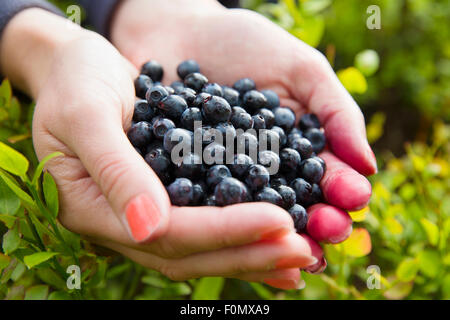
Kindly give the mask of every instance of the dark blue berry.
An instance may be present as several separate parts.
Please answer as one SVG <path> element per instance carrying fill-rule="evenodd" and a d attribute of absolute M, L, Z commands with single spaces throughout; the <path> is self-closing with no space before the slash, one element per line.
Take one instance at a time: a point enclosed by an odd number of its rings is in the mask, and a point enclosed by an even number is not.
<path fill-rule="evenodd" d="M 264 118 L 266 127 L 268 129 L 272 128 L 275 122 L 275 118 L 274 113 L 270 110 L 266 108 L 261 108 L 258 112 L 257 114 L 261 115 Z"/>
<path fill-rule="evenodd" d="M 157 107 L 160 102 L 164 99 L 169 96 L 169 94 L 165 87 L 160 85 L 156 85 L 152 87 L 152 88 L 148 90 L 145 97 L 150 106 L 155 107 Z"/>
<path fill-rule="evenodd" d="M 242 179 L 246 174 L 250 166 L 254 164 L 254 161 L 248 156 L 244 154 L 236 154 L 233 159 L 233 163 L 228 165 L 229 168 L 233 176 L 237 178 Z"/>
<path fill-rule="evenodd" d="M 223 88 L 222 86 L 223 93 L 223 97 L 230 105 L 231 106 L 237 106 L 239 103 L 239 92 L 235 90 L 232 88 L 224 86 Z"/>
<path fill-rule="evenodd" d="M 163 77 L 163 69 L 160 63 L 156 62 L 158 61 L 151 60 L 143 65 L 141 70 L 141 74 L 144 74 L 150 77 L 154 82 L 161 81 Z"/>
<path fill-rule="evenodd" d="M 187 102 L 188 106 L 194 106 L 194 102 L 196 98 L 196 93 L 193 89 L 189 88 L 184 88 L 175 93 L 180 96 Z"/>
<path fill-rule="evenodd" d="M 281 196 L 278 192 L 273 189 L 269 187 L 265 187 L 260 191 L 255 194 L 255 201 L 260 202 L 268 202 L 276 205 L 281 207 L 283 204 L 283 200 Z"/>
<path fill-rule="evenodd" d="M 168 193 L 172 204 L 178 206 L 187 206 L 193 201 L 194 195 L 193 185 L 190 179 L 184 178 L 177 178 L 174 182 L 170 184 L 167 188 Z"/>
<path fill-rule="evenodd" d="M 194 100 L 192 106 L 200 108 L 202 108 L 204 104 L 205 103 L 211 99 L 212 97 L 210 94 L 202 92 L 203 93 L 199 93 Z"/>
<path fill-rule="evenodd" d="M 204 203 L 203 201 L 203 205 L 208 206 L 216 206 L 216 199 L 214 194 L 212 194 L 205 198 Z"/>
<path fill-rule="evenodd" d="M 207 190 L 205 183 L 201 181 L 199 181 L 193 184 L 193 199 L 191 204 L 195 206 L 200 205 L 201 205 L 204 198 L 205 198 L 205 194 Z"/>
<path fill-rule="evenodd" d="M 316 115 L 314 114 L 306 114 L 301 117 L 299 122 L 299 126 L 301 130 L 305 131 L 312 128 L 316 128 L 319 129 L 320 127 L 320 122 Z"/>
<path fill-rule="evenodd" d="M 203 153 L 204 162 L 208 165 L 217 164 L 221 164 L 225 163 L 225 160 L 227 152 L 226 148 L 221 144 L 216 142 L 213 142 L 208 145 L 204 148 Z"/>
<path fill-rule="evenodd" d="M 145 121 L 149 122 L 154 117 L 155 113 L 154 109 L 148 104 L 146 100 L 136 100 L 134 107 L 133 120 L 134 122 Z"/>
<path fill-rule="evenodd" d="M 258 91 L 254 90 L 250 90 L 245 93 L 243 97 L 243 106 L 252 113 L 257 111 L 259 109 L 266 107 L 267 103 L 267 100 L 263 94 Z"/>
<path fill-rule="evenodd" d="M 197 154 L 191 153 L 182 158 L 180 163 L 177 164 L 175 168 L 175 175 L 178 177 L 186 177 L 192 179 L 202 179 L 205 171 L 204 166 L 202 163 L 202 159 Z"/>
<path fill-rule="evenodd" d="M 304 207 L 298 204 L 294 204 L 288 211 L 292 218 L 294 222 L 294 226 L 296 229 L 297 233 L 301 233 L 305 232 L 306 227 L 308 220 L 308 216 L 306 211 Z"/>
<path fill-rule="evenodd" d="M 269 150 L 263 150 L 265 151 L 260 151 L 258 154 L 258 163 L 266 167 L 271 175 L 275 175 L 279 171 L 280 163 L 280 159 L 277 153 L 274 152 Z"/>
<path fill-rule="evenodd" d="M 240 181 L 234 178 L 228 177 L 224 178 L 216 185 L 214 193 L 217 206 L 223 206 L 246 202 L 248 197 L 248 190 L 244 184 Z"/>
<path fill-rule="evenodd" d="M 296 204 L 296 194 L 294 190 L 290 187 L 285 185 L 281 185 L 275 188 L 274 188 L 281 196 L 283 200 L 282 207 L 286 209 L 287 210 Z"/>
<path fill-rule="evenodd" d="M 273 110 L 273 112 L 275 116 L 275 125 L 280 127 L 287 131 L 291 130 L 294 127 L 295 123 L 295 114 L 290 108 L 286 107 L 278 107 Z"/>
<path fill-rule="evenodd" d="M 311 201 L 312 187 L 310 183 L 309 183 L 305 180 L 301 178 L 296 178 L 290 183 L 290 187 L 295 191 L 298 205 L 299 204 L 306 205 Z"/>
<path fill-rule="evenodd" d="M 148 122 L 144 121 L 141 121 L 131 126 L 127 133 L 128 138 L 133 146 L 137 148 L 142 148 L 144 147 L 151 142 L 152 138 L 152 130 L 151 126 Z"/>
<path fill-rule="evenodd" d="M 192 107 L 187 109 L 182 113 L 181 118 L 181 123 L 183 127 L 190 130 L 194 130 L 194 122 L 197 121 L 201 122 L 203 120 L 202 113 L 200 109 L 196 107 Z"/>
<path fill-rule="evenodd" d="M 320 153 L 325 147 L 326 141 L 325 134 L 319 129 L 315 128 L 311 128 L 304 132 L 304 136 L 311 142 L 313 149 L 316 154 Z"/>
<path fill-rule="evenodd" d="M 252 79 L 248 78 L 244 78 L 239 80 L 234 83 L 233 88 L 238 91 L 241 95 L 245 94 L 247 91 L 254 90 L 256 87 L 255 83 Z"/>
<path fill-rule="evenodd" d="M 285 177 L 279 174 L 275 175 L 270 178 L 270 187 L 276 189 L 280 186 L 283 186 L 288 184 L 288 183 Z"/>
<path fill-rule="evenodd" d="M 175 93 L 175 91 L 172 87 L 168 86 L 164 86 L 164 87 L 167 91 L 169 94 L 170 95 L 176 94 Z"/>
<path fill-rule="evenodd" d="M 323 169 L 321 163 L 316 160 L 312 158 L 311 158 L 304 160 L 300 165 L 299 172 L 302 177 L 306 180 L 311 183 L 319 183 L 323 176 Z"/>
<path fill-rule="evenodd" d="M 215 96 L 219 96 L 222 97 L 223 95 L 223 90 L 221 86 L 219 84 L 215 83 L 208 83 L 203 87 L 202 92 L 204 92 Z"/>
<path fill-rule="evenodd" d="M 308 204 L 308 206 L 310 206 L 319 203 L 323 201 L 323 194 L 321 189 L 319 185 L 317 184 L 312 184 L 312 189 L 311 198 Z"/>
<path fill-rule="evenodd" d="M 318 161 L 322 166 L 324 172 L 325 174 L 326 169 L 326 165 L 325 161 L 321 158 L 317 156 L 313 156 L 312 158 Z"/>
<path fill-rule="evenodd" d="M 294 149 L 290 148 L 285 148 L 281 150 L 280 155 L 281 164 L 280 168 L 281 172 L 292 172 L 292 171 L 296 172 L 298 169 L 301 162 L 301 157 L 299 153 Z"/>
<path fill-rule="evenodd" d="M 185 89 L 184 83 L 180 81 L 176 81 L 172 82 L 170 86 L 175 90 L 175 94 L 179 94 L 181 91 Z"/>
<path fill-rule="evenodd" d="M 239 107 L 233 107 L 233 111 L 230 120 L 234 127 L 246 130 L 253 128 L 254 121 L 253 120 L 252 116 L 248 113 L 243 109 Z M 244 110 L 244 112 L 240 112 L 240 110 L 238 109 L 240 109 Z M 235 110 L 239 110 L 236 113 Z"/>
<path fill-rule="evenodd" d="M 218 184 L 225 178 L 227 177 L 231 177 L 231 173 L 229 169 L 224 165 L 220 164 L 211 167 L 207 170 L 206 175 L 206 183 L 208 187 L 212 189 L 213 188 Z"/>
<path fill-rule="evenodd" d="M 305 159 L 310 158 L 313 152 L 313 148 L 312 145 L 309 140 L 305 138 L 300 138 L 298 137 L 294 139 L 289 143 L 288 142 L 289 147 L 296 150 L 300 155 L 302 159 Z"/>
<path fill-rule="evenodd" d="M 271 150 L 277 152 L 279 151 L 280 145 L 280 137 L 277 132 L 269 129 L 261 129 L 259 133 L 259 144 L 260 150 Z"/>
<path fill-rule="evenodd" d="M 278 133 L 280 140 L 280 147 L 284 147 L 286 145 L 287 141 L 287 137 L 285 132 L 282 128 L 277 126 L 274 126 L 270 129 L 275 132 Z"/>
<path fill-rule="evenodd" d="M 253 128 L 256 130 L 266 129 L 266 126 L 264 118 L 260 115 L 258 114 L 253 116 L 252 115 L 253 123 Z"/>
<path fill-rule="evenodd" d="M 184 82 L 185 86 L 190 88 L 198 92 L 202 89 L 205 84 L 208 83 L 208 79 L 203 75 L 197 72 L 196 72 L 188 74 L 184 79 Z"/>
<path fill-rule="evenodd" d="M 270 90 L 262 90 L 261 93 L 266 97 L 267 101 L 267 107 L 271 109 L 272 109 L 276 108 L 280 106 L 280 101 L 278 96 L 274 91 Z"/>
<path fill-rule="evenodd" d="M 170 156 L 161 148 L 155 148 L 145 155 L 145 160 L 152 169 L 159 175 L 166 171 L 171 167 L 171 163 Z"/>
<path fill-rule="evenodd" d="M 170 130 L 176 127 L 173 121 L 169 119 L 160 117 L 153 124 L 153 133 L 156 139 L 162 140 L 163 139 L 165 134 Z"/>
<path fill-rule="evenodd" d="M 190 59 L 180 63 L 177 68 L 177 73 L 180 78 L 183 79 L 188 75 L 193 73 L 197 73 L 200 72 L 200 68 L 198 64 L 195 60 Z"/>
<path fill-rule="evenodd" d="M 181 143 L 180 147 L 190 150 L 191 148 L 193 136 L 192 132 L 189 131 L 185 129 L 179 128 L 175 128 L 170 130 L 164 135 L 163 143 L 164 149 L 169 153 L 171 153 L 173 148 L 179 144 Z"/>
<path fill-rule="evenodd" d="M 258 139 L 253 134 L 246 132 L 237 135 L 236 142 L 236 153 L 243 153 L 251 156 L 252 157 L 257 154 L 258 146 Z"/>
<path fill-rule="evenodd" d="M 151 78 L 146 75 L 141 74 L 135 79 L 134 83 L 136 95 L 138 97 L 144 99 L 146 95 L 146 92 L 152 87 L 153 83 L 151 79 Z"/>
<path fill-rule="evenodd" d="M 181 117 L 182 113 L 188 108 L 186 101 L 181 97 L 177 95 L 170 95 L 164 99 L 158 104 L 158 108 L 164 116 L 165 116 L 172 119 L 177 120 Z"/>
<path fill-rule="evenodd" d="M 226 122 L 230 119 L 231 115 L 231 107 L 226 100 L 220 97 L 216 96 L 212 96 L 210 99 L 203 104 L 203 112 L 207 120 L 214 124 L 222 122 Z"/>
<path fill-rule="evenodd" d="M 222 134 L 223 144 L 226 146 L 228 142 L 229 144 L 234 146 L 234 141 L 236 137 L 236 130 L 234 126 L 230 123 L 226 122 L 222 122 L 217 124 L 214 128 L 219 132 Z"/>
<path fill-rule="evenodd" d="M 268 186 L 269 185 L 270 177 L 268 170 L 263 166 L 259 164 L 254 164 L 249 167 L 245 181 L 245 182 L 250 189 L 254 190 L 258 190 Z"/>

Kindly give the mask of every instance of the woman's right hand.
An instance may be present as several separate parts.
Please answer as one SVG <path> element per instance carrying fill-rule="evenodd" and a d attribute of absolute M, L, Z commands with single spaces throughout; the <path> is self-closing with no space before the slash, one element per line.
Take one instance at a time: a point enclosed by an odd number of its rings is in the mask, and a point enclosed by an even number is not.
<path fill-rule="evenodd" d="M 130 144 L 125 133 L 131 124 L 135 97 L 133 81 L 138 72 L 116 50 L 110 43 L 96 34 L 80 29 L 63 19 L 39 9 L 28 9 L 17 15 L 8 26 L 3 37 L 0 56 L 4 72 L 17 85 L 30 92 L 37 101 L 33 124 L 33 141 L 39 159 L 57 151 L 65 155 L 49 161 L 47 168 L 57 182 L 61 202 L 59 218 L 63 225 L 96 243 L 119 252 L 145 266 L 159 271 L 175 281 L 206 276 L 220 276 L 237 278 L 249 281 L 263 281 L 278 288 L 291 289 L 303 286 L 299 269 L 316 263 L 307 241 L 295 233 L 292 220 L 287 212 L 273 205 L 264 203 L 246 203 L 223 208 L 211 207 L 171 207 L 167 193 L 157 176 Z M 26 49 L 16 45 L 23 42 Z"/>

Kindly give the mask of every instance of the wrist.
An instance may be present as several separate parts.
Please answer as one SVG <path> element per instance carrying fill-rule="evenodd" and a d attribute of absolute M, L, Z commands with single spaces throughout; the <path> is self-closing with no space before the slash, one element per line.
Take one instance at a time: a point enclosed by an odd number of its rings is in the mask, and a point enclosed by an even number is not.
<path fill-rule="evenodd" d="M 3 34 L 0 45 L 0 69 L 4 75 L 10 79 L 14 85 L 36 98 L 41 87 L 47 78 L 51 68 L 54 55 L 58 49 L 66 43 L 78 38 L 87 32 L 77 25 L 65 19 L 54 14 L 38 8 L 31 8 L 23 11 L 18 14 L 10 21 Z"/>

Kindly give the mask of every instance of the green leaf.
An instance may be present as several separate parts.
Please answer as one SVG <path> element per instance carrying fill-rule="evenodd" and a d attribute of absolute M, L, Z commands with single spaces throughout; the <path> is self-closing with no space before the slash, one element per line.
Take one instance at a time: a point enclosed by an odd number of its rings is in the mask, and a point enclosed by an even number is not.
<path fill-rule="evenodd" d="M 0 271 L 7 267 L 9 264 L 11 260 L 11 258 L 7 256 L 0 252 Z"/>
<path fill-rule="evenodd" d="M 370 76 L 374 74 L 378 69 L 379 68 L 380 60 L 379 56 L 377 52 L 373 50 L 368 49 L 358 53 L 355 57 L 355 66 L 366 76 Z"/>
<path fill-rule="evenodd" d="M 32 183 L 34 186 L 37 182 L 37 181 L 42 173 L 44 167 L 47 163 L 49 161 L 54 158 L 59 156 L 63 156 L 63 153 L 59 152 L 55 152 L 51 154 L 46 156 L 39 164 L 33 176 Z"/>
<path fill-rule="evenodd" d="M 19 261 L 17 265 L 11 275 L 11 280 L 14 282 L 18 281 L 24 274 L 26 270 L 26 269 L 25 265 L 21 262 Z M 22 249 L 18 249 L 15 253 L 16 257 L 17 256 L 17 252 Z"/>
<path fill-rule="evenodd" d="M 165 280 L 156 276 L 151 275 L 147 275 L 147 276 L 142 277 L 141 281 L 146 284 L 154 287 L 161 288 L 166 288 L 168 284 Z"/>
<path fill-rule="evenodd" d="M 18 209 L 20 205 L 20 200 L 12 191 L 8 186 L 3 180 L 4 179 L 0 179 L 0 212 L 1 214 L 5 214 L 14 215 Z"/>
<path fill-rule="evenodd" d="M 24 258 L 24 262 L 29 269 L 30 269 L 46 261 L 59 254 L 60 253 L 52 252 L 40 252 L 27 256 Z"/>
<path fill-rule="evenodd" d="M 37 285 L 27 289 L 25 295 L 25 300 L 46 300 L 48 295 L 49 287 L 46 285 Z"/>
<path fill-rule="evenodd" d="M 9 255 L 13 252 L 19 247 L 21 238 L 20 237 L 18 229 L 17 224 L 11 229 L 10 229 L 4 234 L 3 239 L 2 247 L 5 254 Z"/>
<path fill-rule="evenodd" d="M 29 163 L 27 159 L 20 153 L 7 145 L 1 142 L 0 143 L 0 168 L 2 168 L 10 173 L 21 177 L 25 177 L 28 169 Z"/>
<path fill-rule="evenodd" d="M 67 292 L 63 291 L 55 291 L 49 294 L 51 295 L 48 296 L 48 300 L 73 300 L 73 299 Z"/>
<path fill-rule="evenodd" d="M 57 217 L 59 209 L 58 194 L 58 192 L 56 184 L 52 176 L 47 172 L 44 173 L 43 185 L 43 189 L 45 201 L 48 208 L 55 218 Z"/>
<path fill-rule="evenodd" d="M 352 94 L 362 94 L 366 92 L 368 87 L 367 82 L 363 74 L 359 70 L 354 67 L 350 67 L 343 70 L 337 71 L 337 75 L 339 79 L 346 89 Z"/>
<path fill-rule="evenodd" d="M 250 283 L 250 285 L 255 291 L 261 299 L 274 299 L 274 294 L 264 286 L 262 284 L 258 283 Z"/>
<path fill-rule="evenodd" d="M 0 88 L 0 107 L 7 107 L 9 106 L 12 95 L 12 89 L 9 80 L 6 79 L 1 83 Z"/>
<path fill-rule="evenodd" d="M 0 214 L 0 221 L 1 221 L 5 224 L 8 229 L 11 229 L 15 222 L 16 222 L 17 218 L 13 216 L 9 215 Z"/>
<path fill-rule="evenodd" d="M 66 287 L 66 282 L 62 279 L 60 275 L 50 268 L 40 268 L 36 270 L 36 272 L 37 276 L 45 283 L 52 286 L 53 287 L 59 289 L 65 289 Z"/>
<path fill-rule="evenodd" d="M 430 250 L 420 251 L 417 257 L 420 272 L 430 278 L 435 278 L 438 274 L 441 268 L 441 259 L 439 253 L 435 251 Z"/>
<path fill-rule="evenodd" d="M 199 280 L 196 285 L 194 291 L 192 295 L 192 300 L 215 300 L 219 299 L 225 281 L 224 278 L 218 277 L 206 277 Z"/>
<path fill-rule="evenodd" d="M 416 259 L 410 258 L 405 258 L 398 266 L 396 272 L 398 279 L 404 282 L 408 282 L 414 279 L 419 269 L 419 267 Z"/>
<path fill-rule="evenodd" d="M 421 218 L 420 221 L 427 235 L 430 244 L 434 246 L 438 245 L 439 237 L 439 229 L 434 223 L 430 221 L 425 218 Z"/>
<path fill-rule="evenodd" d="M 442 283 L 443 299 L 449 300 L 450 298 L 450 273 L 446 275 L 443 280 Z"/>
<path fill-rule="evenodd" d="M 5 284 L 10 279 L 12 274 L 16 267 L 18 263 L 18 260 L 15 258 L 13 258 L 8 266 L 3 271 L 1 275 L 0 282 L 0 284 Z"/>
<path fill-rule="evenodd" d="M 0 177 L 17 196 L 23 201 L 27 204 L 35 208 L 35 204 L 32 198 L 24 191 L 20 188 L 15 180 L 4 171 L 0 170 Z"/>

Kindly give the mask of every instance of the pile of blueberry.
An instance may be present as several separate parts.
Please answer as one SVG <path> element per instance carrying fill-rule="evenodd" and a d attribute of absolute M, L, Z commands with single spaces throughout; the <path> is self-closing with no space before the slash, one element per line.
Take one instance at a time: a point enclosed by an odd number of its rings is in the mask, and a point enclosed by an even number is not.
<path fill-rule="evenodd" d="M 242 202 L 259 201 L 270 202 L 287 210 L 293 218 L 298 232 L 304 232 L 307 221 L 306 207 L 322 201 L 322 192 L 319 185 L 326 168 L 324 161 L 316 155 L 325 147 L 325 136 L 318 119 L 313 113 L 302 116 L 297 126 L 294 112 L 290 108 L 280 106 L 280 100 L 276 93 L 270 90 L 257 91 L 254 81 L 248 78 L 238 80 L 232 87 L 211 83 L 200 71 L 199 65 L 193 60 L 184 61 L 176 68 L 180 79 L 169 86 L 162 85 L 163 69 L 159 63 L 152 60 L 143 65 L 140 76 L 135 80 L 136 100 L 132 125 L 127 134 L 132 144 L 158 176 L 166 187 L 173 206 L 224 206 Z M 187 147 L 176 149 L 178 144 Z M 252 151 L 256 156 L 249 156 Z M 213 162 L 206 160 L 213 157 Z"/>

